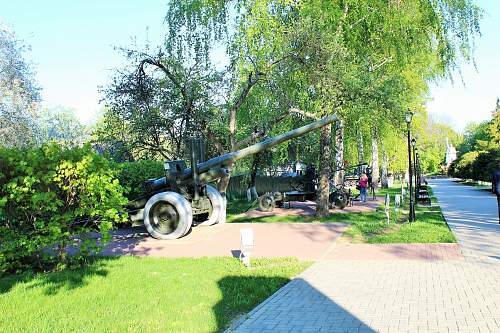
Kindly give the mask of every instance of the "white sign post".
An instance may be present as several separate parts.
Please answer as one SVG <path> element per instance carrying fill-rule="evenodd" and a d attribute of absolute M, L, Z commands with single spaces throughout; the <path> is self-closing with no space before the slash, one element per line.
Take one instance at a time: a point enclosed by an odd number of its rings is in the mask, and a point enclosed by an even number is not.
<path fill-rule="evenodd" d="M 399 208 L 402 202 L 401 201 L 401 196 L 398 194 L 396 194 L 395 197 L 394 210 L 395 208 L 395 221 L 397 224 L 398 220 Z"/>
<path fill-rule="evenodd" d="M 387 220 L 387 225 L 389 225 L 390 218 L 389 216 L 390 200 L 390 195 L 388 194 L 386 194 L 385 201 L 385 212 Z"/>
<path fill-rule="evenodd" d="M 255 246 L 253 229 L 249 228 L 244 228 L 240 229 L 240 238 L 241 244 L 240 259 L 244 264 L 245 266 L 250 267 L 251 265 L 250 260 L 251 252 Z"/>

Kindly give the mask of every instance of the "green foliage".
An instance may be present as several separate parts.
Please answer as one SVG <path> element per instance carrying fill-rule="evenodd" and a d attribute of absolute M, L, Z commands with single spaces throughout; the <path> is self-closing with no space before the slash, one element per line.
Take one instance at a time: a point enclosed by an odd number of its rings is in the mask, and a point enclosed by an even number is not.
<path fill-rule="evenodd" d="M 460 147 L 462 155 L 449 166 L 448 173 L 452 176 L 465 179 L 471 179 L 477 181 L 491 181 L 492 175 L 494 171 L 500 168 L 500 131 L 499 127 L 500 121 L 500 111 L 499 100 L 497 99 L 496 107 L 492 114 L 492 119 L 478 124 L 474 123 L 470 123 L 466 128 L 465 138 L 464 142 Z"/>
<path fill-rule="evenodd" d="M 484 181 L 491 181 L 494 170 L 498 169 L 500 165 L 500 149 L 492 149 L 484 151 L 472 151 L 464 154 L 450 165 L 448 172 L 450 176 L 466 179 L 470 179 Z"/>
<path fill-rule="evenodd" d="M 472 167 L 473 164 L 476 160 L 479 154 L 480 153 L 476 151 L 472 151 L 464 154 L 458 159 L 453 162 L 450 166 L 448 172 L 451 176 L 464 178 L 471 179 L 473 178 Z"/>
<path fill-rule="evenodd" d="M 491 139 L 492 140 L 494 145 L 499 146 L 500 146 L 500 99 L 498 98 L 497 97 L 496 106 L 492 114 L 492 119 L 490 123 L 489 132 Z"/>
<path fill-rule="evenodd" d="M 150 160 L 140 160 L 140 161 L 120 163 L 120 173 L 118 174 L 118 178 L 121 185 L 127 189 L 127 198 L 132 199 L 136 198 L 143 193 L 143 185 L 146 180 L 159 178 L 165 176 L 164 166 L 162 162 Z"/>
<path fill-rule="evenodd" d="M 82 255 L 96 250 L 107 242 L 109 238 L 108 231 L 115 222 L 124 222 L 127 216 L 121 212 L 126 200 L 122 195 L 123 189 L 116 178 L 116 172 L 110 162 L 87 146 L 80 148 L 66 149 L 52 142 L 35 149 L 0 149 L 0 225 L 0 272 L 29 268 L 44 269 L 55 262 L 59 267 L 68 264 L 67 249 L 70 245 L 78 246 Z M 95 227 L 103 234 L 100 244 L 86 236 Z"/>
<path fill-rule="evenodd" d="M 464 139 L 463 143 L 458 147 L 458 151 L 462 154 L 476 150 L 486 149 L 488 146 L 489 140 L 490 142 L 492 138 L 490 134 L 490 123 L 487 121 L 479 123 L 470 123 L 466 126 L 465 130 Z"/>
<path fill-rule="evenodd" d="M 443 165 L 445 161 L 446 148 L 446 139 L 448 139 L 451 144 L 456 147 L 460 145 L 463 139 L 461 135 L 459 134 L 449 126 L 438 122 L 431 118 L 423 117 L 419 120 L 414 128 L 413 132 L 417 137 L 417 145 L 419 153 L 420 164 L 423 173 L 435 173 L 441 171 L 441 165 Z"/>
<path fill-rule="evenodd" d="M 289 116 L 281 118 L 293 108 L 298 108 L 316 116 L 337 113 L 345 124 L 345 158 L 355 162 L 356 136 L 361 133 L 365 142 L 371 142 L 370 135 L 377 131 L 391 170 L 397 172 L 405 169 L 404 136 L 403 112 L 409 108 L 426 117 L 421 105 L 427 93 L 429 80 L 445 75 L 464 59 L 470 60 L 481 12 L 471 0 L 409 1 L 374 1 L 362 0 L 340 1 L 246 0 L 217 1 L 213 0 L 169 1 L 166 14 L 166 41 L 153 56 L 150 50 L 126 50 L 128 68 L 118 71 L 113 83 L 103 91 L 110 110 L 106 114 L 107 124 L 100 133 L 100 141 L 123 147 L 134 158 L 180 158 L 186 154 L 182 144 L 189 135 L 201 133 L 211 141 L 207 151 L 219 153 L 239 148 L 238 142 L 246 142 L 257 133 L 273 134 L 294 127 L 301 122 Z M 318 139 L 316 133 L 296 141 L 301 148 L 293 157 L 314 164 L 319 164 Z M 437 171 L 441 157 L 435 148 L 421 159 L 427 171 Z M 289 152 L 282 145 L 273 152 L 273 164 L 281 164 L 290 160 Z M 246 172 L 250 167 L 248 162 L 240 162 L 234 168 Z M 214 61 L 231 64 L 224 71 Z M 322 167 L 321 174 L 326 175 L 328 169 Z M 365 160 L 368 156 L 369 149 L 365 149 Z M 428 147 L 436 147 L 432 141 Z"/>

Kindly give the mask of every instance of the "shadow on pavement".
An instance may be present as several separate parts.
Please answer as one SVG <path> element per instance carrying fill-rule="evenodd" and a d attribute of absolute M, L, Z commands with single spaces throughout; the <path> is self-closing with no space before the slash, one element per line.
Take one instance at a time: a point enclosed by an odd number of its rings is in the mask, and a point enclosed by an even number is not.
<path fill-rule="evenodd" d="M 320 332 L 375 332 L 368 325 L 337 303 L 301 278 L 294 279 L 247 314 L 243 314 L 257 305 L 257 300 L 261 299 L 278 285 L 286 283 L 286 279 L 280 278 L 229 276 L 217 281 L 222 294 L 222 300 L 214 306 L 213 310 L 217 320 L 219 330 L 221 331 L 227 328 L 226 332 Z M 229 304 L 240 303 L 237 312 L 229 310 Z M 239 319 L 230 323 L 230 319 L 239 317 Z"/>

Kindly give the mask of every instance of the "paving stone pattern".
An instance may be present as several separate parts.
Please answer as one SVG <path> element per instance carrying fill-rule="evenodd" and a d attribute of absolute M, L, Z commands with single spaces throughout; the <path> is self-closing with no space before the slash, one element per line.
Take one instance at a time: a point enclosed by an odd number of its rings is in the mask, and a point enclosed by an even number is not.
<path fill-rule="evenodd" d="M 499 266 L 489 262 L 473 262 L 461 260 L 437 261 L 409 260 L 389 261 L 348 261 L 324 260 L 316 263 L 299 277 L 288 284 L 247 315 L 246 319 L 234 325 L 228 332 L 421 332 L 500 332 L 500 303 L 498 278 L 500 274 Z"/>
<path fill-rule="evenodd" d="M 498 222 L 498 211 L 496 197 L 490 192 L 473 187 L 460 184 L 449 179 L 436 179 L 429 181 L 434 193 L 438 200 L 448 224 L 455 235 L 461 247 L 463 254 L 468 257 L 483 260 L 496 260 L 500 265 L 500 225 Z"/>

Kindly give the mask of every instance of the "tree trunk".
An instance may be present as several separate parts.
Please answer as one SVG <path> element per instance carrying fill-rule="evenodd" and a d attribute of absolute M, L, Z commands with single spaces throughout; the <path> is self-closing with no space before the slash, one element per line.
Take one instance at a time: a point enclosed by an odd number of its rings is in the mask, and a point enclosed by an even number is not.
<path fill-rule="evenodd" d="M 329 212 L 329 179 L 331 172 L 330 168 L 331 164 L 331 124 L 321 127 L 320 134 L 320 147 L 319 184 L 317 192 L 316 207 L 316 217 L 324 217 L 328 216 Z"/>
<path fill-rule="evenodd" d="M 375 189 L 378 187 L 378 182 L 380 177 L 379 168 L 379 159 L 378 138 L 378 132 L 376 127 L 374 127 L 372 131 L 372 179 L 373 185 Z"/>
<path fill-rule="evenodd" d="M 388 188 L 388 158 L 387 153 L 384 146 L 382 145 L 381 144 L 382 152 L 382 157 L 381 182 L 382 188 Z"/>
<path fill-rule="evenodd" d="M 343 169 L 335 171 L 334 178 L 336 184 L 343 184 L 344 176 L 345 172 L 344 167 L 344 130 L 342 125 L 342 121 L 340 121 L 339 125 L 336 129 L 335 142 L 335 165 L 336 169 Z"/>
<path fill-rule="evenodd" d="M 258 196 L 256 189 L 256 182 L 257 172 L 261 164 L 262 156 L 262 152 L 258 153 L 254 156 L 251 168 L 250 178 L 248 186 L 251 195 L 250 199 L 253 200 Z"/>
<path fill-rule="evenodd" d="M 297 172 L 297 147 L 295 143 L 293 142 L 289 142 L 287 148 L 288 157 L 288 161 L 291 163 L 293 163 L 293 172 Z"/>
<path fill-rule="evenodd" d="M 357 143 L 358 149 L 358 164 L 360 164 L 364 162 L 363 140 L 363 136 L 361 131 L 358 129 Z M 364 169 L 361 165 L 358 169 L 360 173 L 364 171 Z"/>

